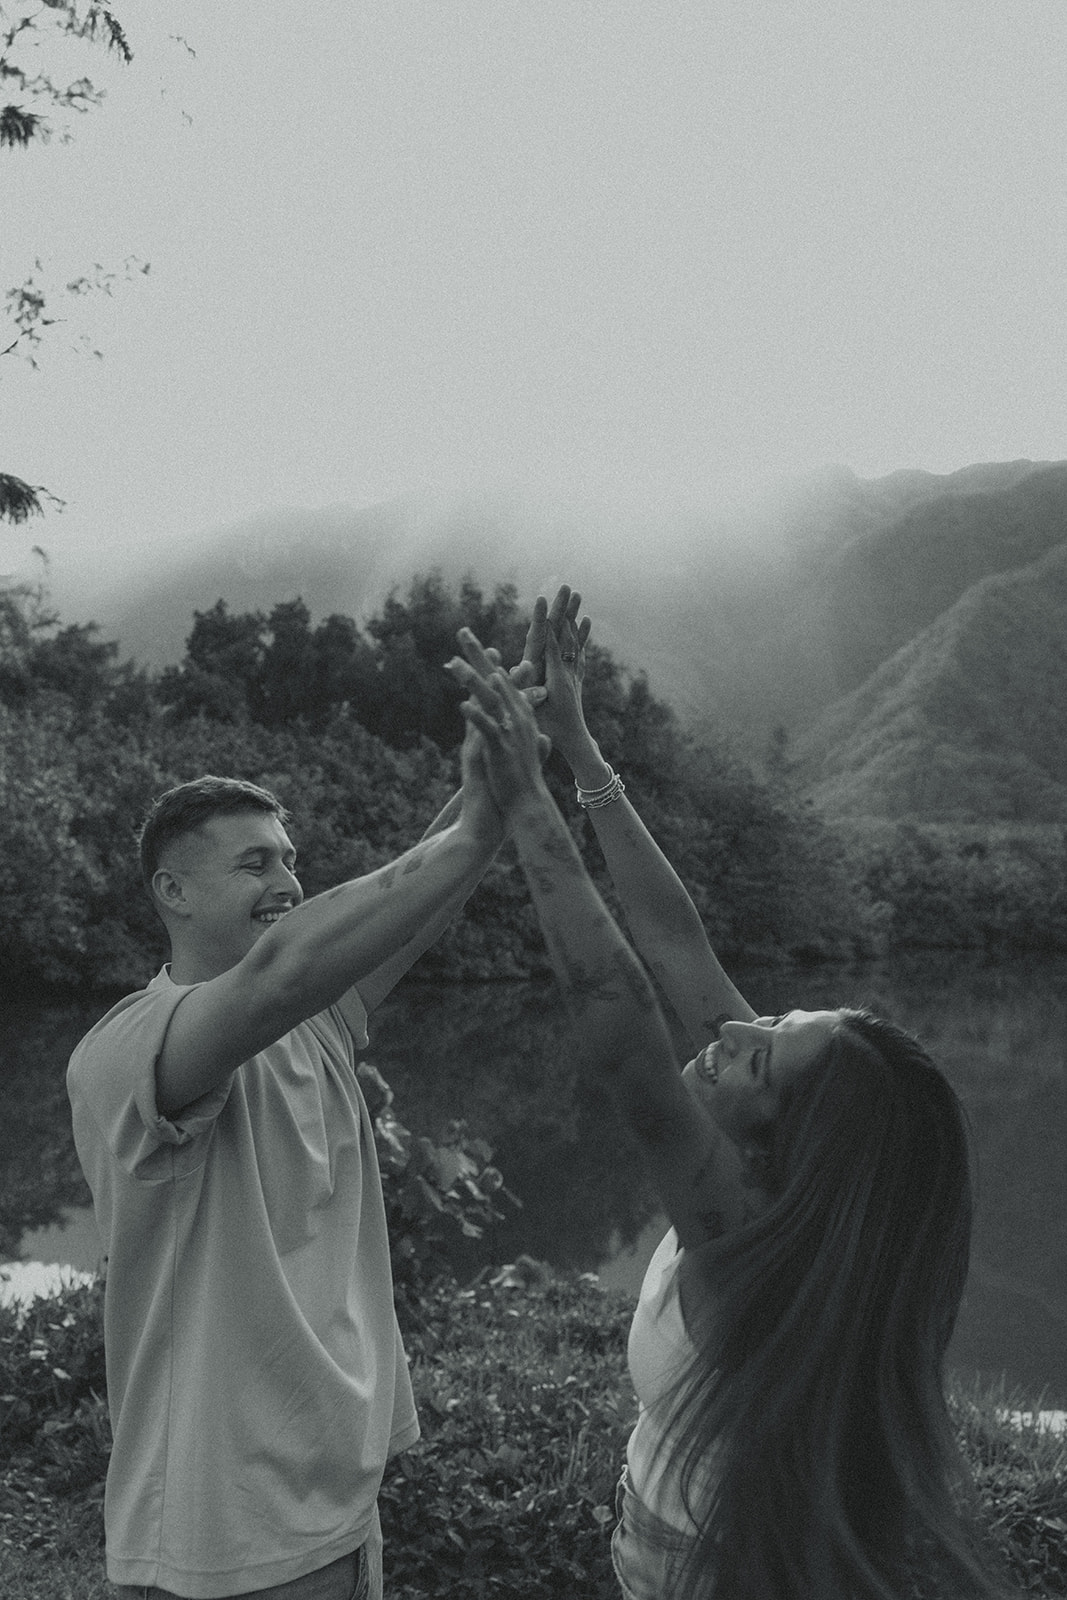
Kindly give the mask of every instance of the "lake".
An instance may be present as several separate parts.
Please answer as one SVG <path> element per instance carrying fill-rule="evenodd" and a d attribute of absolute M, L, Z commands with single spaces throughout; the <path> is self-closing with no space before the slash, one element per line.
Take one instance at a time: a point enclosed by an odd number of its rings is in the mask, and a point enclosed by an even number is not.
<path fill-rule="evenodd" d="M 1052 1407 L 1067 1407 L 1067 963 L 1063 959 L 993 962 L 968 955 L 931 953 L 860 969 L 735 970 L 734 977 L 760 1012 L 849 1004 L 867 1004 L 920 1035 L 939 1061 L 967 1107 L 975 1153 L 977 1201 L 972 1268 L 950 1361 L 958 1371 L 1006 1379 Z M 489 1142 L 508 1186 L 523 1202 L 480 1243 L 457 1250 L 456 1265 L 462 1275 L 527 1254 L 557 1267 L 597 1272 L 605 1284 L 633 1294 L 664 1226 L 634 1150 L 604 1099 L 586 1090 L 551 986 L 508 984 L 444 987 L 409 984 L 389 999 L 372 1022 L 372 1046 L 367 1053 L 396 1091 L 395 1111 L 414 1132 L 434 1134 L 456 1116 Z M 22 1257 L 93 1268 L 99 1250 L 70 1136 L 63 1075 L 70 1050 L 107 1004 L 81 1000 L 0 1001 L 0 1260 Z"/>

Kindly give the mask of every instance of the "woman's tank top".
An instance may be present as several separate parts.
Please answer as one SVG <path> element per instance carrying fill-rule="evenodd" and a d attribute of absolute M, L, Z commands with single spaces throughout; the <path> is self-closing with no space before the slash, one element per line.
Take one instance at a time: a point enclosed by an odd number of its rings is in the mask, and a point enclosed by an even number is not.
<path fill-rule="evenodd" d="M 645 1275 L 628 1338 L 628 1366 L 640 1406 L 639 1417 L 628 1442 L 627 1453 L 630 1487 L 646 1507 L 675 1530 L 691 1535 L 699 1531 L 682 1503 L 678 1461 L 670 1439 L 669 1418 L 664 1401 L 674 1382 L 692 1359 L 693 1347 L 685 1328 L 679 1297 L 678 1274 L 683 1255 L 672 1227 L 656 1249 Z M 707 1501 L 714 1463 L 709 1462 L 690 1487 L 698 1505 Z"/>

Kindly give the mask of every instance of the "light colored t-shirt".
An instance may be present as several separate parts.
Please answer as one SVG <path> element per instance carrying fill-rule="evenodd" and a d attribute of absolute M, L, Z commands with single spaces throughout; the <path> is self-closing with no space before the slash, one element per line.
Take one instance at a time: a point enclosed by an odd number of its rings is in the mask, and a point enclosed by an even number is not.
<path fill-rule="evenodd" d="M 394 1307 L 383 1201 L 371 1121 L 356 1079 L 352 1036 L 335 1007 L 313 1017 L 237 1069 L 227 1084 L 168 1120 L 156 1108 L 155 1063 L 172 1016 L 192 987 L 173 984 L 165 968 L 148 986 L 117 1004 L 76 1047 L 68 1072 L 75 1140 L 106 1251 L 105 1332 L 109 1409 L 115 1438 L 105 1498 L 108 1577 L 117 1584 L 156 1585 L 193 1600 L 207 1600 L 287 1582 L 351 1552 L 369 1533 L 385 1460 L 417 1439 L 418 1424 Z"/>
<path fill-rule="evenodd" d="M 670 1437 L 668 1399 L 671 1387 L 692 1360 L 693 1347 L 685 1327 L 679 1297 L 678 1274 L 683 1256 L 674 1227 L 662 1239 L 646 1270 L 628 1339 L 628 1366 L 639 1404 L 639 1416 L 628 1442 L 627 1459 L 630 1487 L 647 1509 L 677 1531 L 690 1535 L 700 1531 L 685 1509 L 680 1486 L 680 1465 Z M 695 1480 L 690 1491 L 700 1504 L 710 1493 L 713 1464 L 709 1462 Z"/>

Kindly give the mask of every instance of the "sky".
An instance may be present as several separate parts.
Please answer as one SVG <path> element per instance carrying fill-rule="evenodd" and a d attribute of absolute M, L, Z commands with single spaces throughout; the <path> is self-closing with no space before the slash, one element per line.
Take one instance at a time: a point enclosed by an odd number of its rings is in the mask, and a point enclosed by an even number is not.
<path fill-rule="evenodd" d="M 762 0 L 322 0 L 308 7 L 270 0 L 113 0 L 136 55 L 124 70 L 95 50 L 39 50 L 41 69 L 90 75 L 109 89 L 101 108 L 71 119 L 72 141 L 0 153 L 0 288 L 23 282 L 38 260 L 57 315 L 32 367 L 12 356 L 0 362 L 0 467 L 61 496 L 67 509 L 1 535 L 7 571 L 40 542 L 60 565 L 173 552 L 221 527 L 265 512 L 511 485 L 625 505 L 716 507 L 759 483 L 841 462 L 867 478 L 911 466 L 944 473 L 977 461 L 1067 457 L 1067 9 L 1060 0 Z M 99 265 L 118 275 L 110 293 L 64 297 L 60 287 Z"/>

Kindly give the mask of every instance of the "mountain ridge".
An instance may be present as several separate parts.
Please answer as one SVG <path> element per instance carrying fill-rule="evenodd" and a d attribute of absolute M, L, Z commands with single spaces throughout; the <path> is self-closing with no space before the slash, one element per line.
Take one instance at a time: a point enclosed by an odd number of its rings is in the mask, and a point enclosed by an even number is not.
<path fill-rule="evenodd" d="M 316 620 L 338 611 L 362 622 L 417 573 L 438 568 L 449 583 L 470 575 L 484 590 L 513 582 L 524 605 L 562 580 L 581 588 L 594 622 L 594 637 L 631 671 L 639 671 L 698 736 L 727 736 L 759 764 L 780 727 L 805 752 L 802 763 L 820 805 L 880 804 L 878 772 L 885 778 L 885 751 L 861 779 L 864 717 L 884 742 L 892 725 L 904 740 L 889 789 L 910 815 L 923 813 L 921 770 L 992 770 L 993 745 L 965 753 L 958 739 L 942 761 L 929 741 L 928 699 L 939 670 L 947 685 L 955 669 L 928 632 L 989 580 L 1028 570 L 1067 540 L 1067 462 L 977 463 L 944 476 L 908 468 L 871 480 L 840 466 L 783 484 L 731 514 L 630 512 L 505 495 L 432 501 L 409 497 L 359 509 L 337 506 L 248 518 L 149 568 L 131 568 L 120 581 L 99 575 L 96 604 L 87 586 L 55 584 L 62 621 L 96 620 L 125 653 L 157 667 L 179 659 L 195 612 L 225 599 L 231 611 L 264 610 L 300 595 Z M 1023 808 L 1028 784 L 1034 813 L 1059 815 L 1058 777 L 1048 793 L 1016 752 L 989 791 L 1000 807 Z M 1027 630 L 1026 606 L 1041 610 L 1040 596 L 1024 584 L 1013 602 L 1016 630 Z M 926 664 L 899 677 L 899 654 L 914 646 Z M 903 701 L 917 695 L 908 715 L 924 736 L 907 746 Z M 1054 626 L 1046 619 L 1038 630 L 1055 656 Z M 1001 690 L 1014 705 L 1020 690 L 1009 672 Z M 962 628 L 971 614 L 966 604 L 950 626 Z"/>
<path fill-rule="evenodd" d="M 985 576 L 850 694 L 831 705 L 798 743 L 799 776 L 816 804 L 829 815 L 861 815 L 959 822 L 988 819 L 1067 823 L 1067 730 L 1062 725 L 1067 693 L 1067 539 L 1024 568 Z"/>

